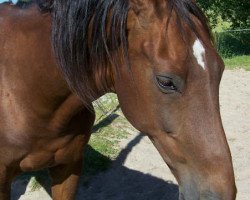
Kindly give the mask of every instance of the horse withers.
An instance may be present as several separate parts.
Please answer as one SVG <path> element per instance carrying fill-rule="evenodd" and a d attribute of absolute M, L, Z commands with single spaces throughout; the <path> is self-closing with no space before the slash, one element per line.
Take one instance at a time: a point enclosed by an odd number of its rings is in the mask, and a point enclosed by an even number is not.
<path fill-rule="evenodd" d="M 7 5 L 0 7 L 1 45 L 0 59 L 1 73 L 1 148 L 0 155 L 1 167 L 0 190 L 3 199 L 12 177 L 19 172 L 49 167 L 52 180 L 52 199 L 73 199 L 81 167 L 81 152 L 88 140 L 94 117 L 91 108 L 91 102 L 107 92 L 116 92 L 123 112 L 132 125 L 149 137 L 175 176 L 180 186 L 180 199 L 191 200 L 233 200 L 236 196 L 235 182 L 231 157 L 221 120 L 219 108 L 219 84 L 224 68 L 223 62 L 215 50 L 205 17 L 193 0 L 102 0 L 74 0 L 43 0 L 38 3 L 41 13 L 35 4 L 26 10 Z M 81 98 L 82 104 L 69 90 L 60 74 L 54 57 L 57 58 L 59 68 L 71 88 Z M 50 46 L 50 32 L 52 28 L 52 41 L 55 57 Z"/>

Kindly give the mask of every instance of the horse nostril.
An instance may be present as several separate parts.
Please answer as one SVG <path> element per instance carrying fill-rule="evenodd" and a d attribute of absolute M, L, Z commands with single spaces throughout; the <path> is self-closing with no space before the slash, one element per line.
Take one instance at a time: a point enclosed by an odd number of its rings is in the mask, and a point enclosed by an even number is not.
<path fill-rule="evenodd" d="M 183 194 L 181 192 L 179 195 L 179 200 L 185 200 L 185 198 Z"/>

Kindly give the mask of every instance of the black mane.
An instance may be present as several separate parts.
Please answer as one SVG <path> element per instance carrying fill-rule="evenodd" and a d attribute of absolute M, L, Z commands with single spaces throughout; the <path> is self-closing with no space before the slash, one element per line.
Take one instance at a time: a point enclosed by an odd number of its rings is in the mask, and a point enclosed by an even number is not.
<path fill-rule="evenodd" d="M 30 7 L 33 3 L 33 1 L 18 1 L 15 5 L 20 8 L 25 9 Z"/>
<path fill-rule="evenodd" d="M 67 81 L 71 87 L 82 99 L 88 105 L 95 97 L 95 91 L 92 91 L 90 85 L 94 82 L 102 83 L 97 86 L 104 91 L 109 89 L 109 83 L 106 79 L 106 75 L 109 71 L 110 63 L 117 66 L 119 56 L 115 56 L 118 48 L 122 50 L 123 61 L 128 61 L 128 50 L 126 24 L 128 12 L 130 8 L 129 4 L 129 0 L 36 0 L 43 11 L 51 11 L 53 18 L 53 27 L 52 34 L 54 50 L 59 62 L 60 67 Z M 177 22 L 181 28 L 183 19 L 199 37 L 197 28 L 190 14 L 194 15 L 202 23 L 209 34 L 210 34 L 206 18 L 203 13 L 193 0 L 167 0 L 171 12 L 174 11 L 177 15 Z"/>

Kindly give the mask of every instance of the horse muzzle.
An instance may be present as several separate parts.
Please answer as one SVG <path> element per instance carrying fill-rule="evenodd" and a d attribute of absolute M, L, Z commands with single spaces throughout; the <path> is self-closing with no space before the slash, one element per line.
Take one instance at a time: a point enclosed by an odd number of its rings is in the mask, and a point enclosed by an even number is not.
<path fill-rule="evenodd" d="M 180 188 L 179 200 L 235 200 L 236 198 L 236 196 L 237 190 L 235 186 L 225 186 L 225 190 L 224 191 L 214 192 L 210 191 L 212 190 L 202 191 L 201 192 L 194 189 L 189 186 L 190 189 L 185 191 L 181 191 L 182 189 Z"/>

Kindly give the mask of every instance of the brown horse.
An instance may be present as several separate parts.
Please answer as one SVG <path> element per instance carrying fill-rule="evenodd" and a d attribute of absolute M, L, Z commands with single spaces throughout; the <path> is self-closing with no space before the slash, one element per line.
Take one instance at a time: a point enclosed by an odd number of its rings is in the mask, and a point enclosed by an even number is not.
<path fill-rule="evenodd" d="M 11 181 L 18 173 L 48 167 L 52 180 L 52 198 L 58 200 L 73 200 L 81 168 L 81 153 L 89 138 L 94 119 L 91 102 L 107 92 L 116 92 L 124 114 L 134 127 L 149 136 L 155 146 L 175 176 L 180 186 L 180 199 L 191 200 L 233 200 L 236 196 L 235 182 L 230 152 L 222 125 L 219 108 L 219 85 L 224 66 L 214 47 L 204 15 L 193 0 L 73 0 L 44 0 L 25 9 L 6 4 L 0 6 L 0 44 L 1 104 L 0 125 L 1 129 L 0 164 L 0 199 L 7 199 Z M 78 94 L 82 102 L 70 91 L 58 70 L 55 57 L 63 74 L 73 91 Z M 55 56 L 51 49 L 50 35 L 51 30 Z"/>

